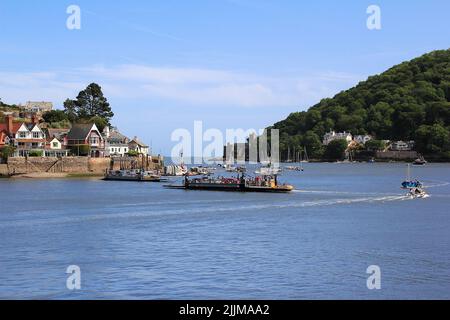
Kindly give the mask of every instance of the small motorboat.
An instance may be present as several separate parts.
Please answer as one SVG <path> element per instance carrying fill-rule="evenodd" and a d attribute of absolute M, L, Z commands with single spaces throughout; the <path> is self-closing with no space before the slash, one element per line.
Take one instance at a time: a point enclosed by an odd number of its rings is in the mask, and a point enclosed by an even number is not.
<path fill-rule="evenodd" d="M 271 163 L 268 164 L 263 166 L 256 170 L 254 173 L 258 175 L 268 176 L 273 175 L 278 175 L 282 173 L 282 168 L 278 166 L 276 166 Z"/>
<path fill-rule="evenodd" d="M 411 188 L 409 192 L 409 193 L 412 198 L 425 198 L 429 196 L 425 191 L 424 189 L 420 188 Z"/>
<path fill-rule="evenodd" d="M 424 158 L 422 155 L 421 157 L 417 158 L 413 163 L 413 165 L 418 166 L 422 166 L 428 163 Z"/>
<path fill-rule="evenodd" d="M 419 180 L 415 179 L 415 180 L 411 179 L 410 168 L 410 164 L 408 164 L 407 169 L 407 176 L 405 181 L 403 181 L 401 185 L 402 189 L 404 189 L 409 190 L 408 195 L 412 197 L 413 199 L 418 198 L 424 198 L 428 197 L 428 195 L 425 190 L 423 185 Z"/>
<path fill-rule="evenodd" d="M 304 169 L 301 165 L 300 167 L 298 166 L 288 166 L 284 167 L 285 170 L 292 171 L 304 171 Z"/>

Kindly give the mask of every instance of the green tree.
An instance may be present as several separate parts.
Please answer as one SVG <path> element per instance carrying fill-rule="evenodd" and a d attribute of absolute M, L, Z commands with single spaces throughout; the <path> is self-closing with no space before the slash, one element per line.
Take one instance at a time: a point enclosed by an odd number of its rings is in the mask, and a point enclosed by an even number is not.
<path fill-rule="evenodd" d="M 423 125 L 417 130 L 416 135 L 416 149 L 420 152 L 427 154 L 438 153 L 442 153 L 449 150 L 450 146 L 450 131 L 446 128 L 439 124 L 435 124 L 431 126 L 427 125 Z"/>
<path fill-rule="evenodd" d="M 77 104 L 75 100 L 67 99 L 66 99 L 64 103 L 64 112 L 67 116 L 67 117 L 71 122 L 75 122 L 78 118 L 78 109 Z"/>
<path fill-rule="evenodd" d="M 343 139 L 338 139 L 340 140 L 335 140 L 330 142 L 327 146 L 325 150 L 324 158 L 328 160 L 343 160 L 345 157 L 345 152 L 347 148 L 347 141 Z"/>
<path fill-rule="evenodd" d="M 442 125 L 450 125 L 450 102 L 446 102 L 440 101 L 441 102 L 436 102 L 428 104 L 425 109 L 426 115 L 426 122 L 429 124 L 436 124 L 438 123 Z"/>
<path fill-rule="evenodd" d="M 52 123 L 61 122 L 67 120 L 69 120 L 67 113 L 61 110 L 52 110 L 43 114 L 43 118 L 46 123 Z"/>
<path fill-rule="evenodd" d="M 307 113 L 306 117 L 305 122 L 306 120 L 306 126 L 308 129 L 312 129 L 321 119 L 321 115 L 320 111 L 316 110 L 311 110 Z"/>
<path fill-rule="evenodd" d="M 369 151 L 382 151 L 386 148 L 386 144 L 384 141 L 380 140 L 369 140 L 365 145 L 365 149 Z"/>
<path fill-rule="evenodd" d="M 362 134 L 366 133 L 376 136 L 380 139 L 395 140 L 405 140 L 414 139 L 419 128 L 424 125 L 432 126 L 439 123 L 443 129 L 449 130 L 450 124 L 450 49 L 432 52 L 412 60 L 393 67 L 380 75 L 372 76 L 350 89 L 339 93 L 332 98 L 323 99 L 307 111 L 292 113 L 286 120 L 277 122 L 273 127 L 280 130 L 280 144 L 286 146 L 290 144 L 286 142 L 291 136 L 296 135 L 304 136 L 310 129 L 321 138 L 326 131 L 331 129 L 339 131 L 349 131 L 353 134 Z M 424 132 L 423 127 L 418 138 L 423 138 Z M 450 145 L 441 147 L 450 152 Z M 434 147 L 438 147 L 440 143 L 431 143 Z"/>
<path fill-rule="evenodd" d="M 91 83 L 87 88 L 79 93 L 75 101 L 77 113 L 78 118 L 89 119 L 95 117 L 99 117 L 105 119 L 109 125 L 111 119 L 114 115 L 108 102 L 106 98 L 103 94 L 101 87 L 95 83 Z"/>
<path fill-rule="evenodd" d="M 33 150 L 29 152 L 28 155 L 30 157 L 42 157 L 43 155 L 43 151 L 41 150 Z"/>
<path fill-rule="evenodd" d="M 307 131 L 305 135 L 303 136 L 302 143 L 303 145 L 306 149 L 310 157 L 318 159 L 322 157 L 323 153 L 323 145 L 321 140 L 317 134 L 312 131 Z"/>
<path fill-rule="evenodd" d="M 0 158 L 4 160 L 4 161 L 8 161 L 6 160 L 13 155 L 15 151 L 15 147 L 11 146 L 5 146 L 1 148 L 0 149 Z"/>

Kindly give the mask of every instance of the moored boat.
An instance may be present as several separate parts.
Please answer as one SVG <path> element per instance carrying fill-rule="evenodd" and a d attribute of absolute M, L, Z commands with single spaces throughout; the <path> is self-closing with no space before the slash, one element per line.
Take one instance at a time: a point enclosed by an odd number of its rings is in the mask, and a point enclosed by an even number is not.
<path fill-rule="evenodd" d="M 169 180 L 161 177 L 158 172 L 151 171 L 147 171 L 139 169 L 132 169 L 130 170 L 107 170 L 105 174 L 104 180 L 117 181 L 126 181 L 149 182 L 164 182 Z"/>
<path fill-rule="evenodd" d="M 420 157 L 416 159 L 413 163 L 413 165 L 418 166 L 422 166 L 428 163 L 424 158 L 425 157 L 421 156 Z"/>
<path fill-rule="evenodd" d="M 255 172 L 255 174 L 266 176 L 273 176 L 278 175 L 282 173 L 282 168 L 278 166 L 275 166 L 271 163 L 268 164 L 263 166 L 262 166 L 258 169 Z"/>

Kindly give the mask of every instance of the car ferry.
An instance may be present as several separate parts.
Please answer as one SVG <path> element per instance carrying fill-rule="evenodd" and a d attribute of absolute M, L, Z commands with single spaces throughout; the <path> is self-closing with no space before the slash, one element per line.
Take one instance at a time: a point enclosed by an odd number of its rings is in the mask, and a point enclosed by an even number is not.
<path fill-rule="evenodd" d="M 183 185 L 165 185 L 166 188 L 174 189 L 197 190 L 225 191 L 246 192 L 263 192 L 284 193 L 292 191 L 295 187 L 285 184 L 278 184 L 277 177 L 276 175 L 259 176 L 253 178 L 245 177 L 244 173 L 236 178 L 218 177 L 220 178 L 205 177 L 201 178 L 189 179 L 186 175 L 185 177 Z"/>

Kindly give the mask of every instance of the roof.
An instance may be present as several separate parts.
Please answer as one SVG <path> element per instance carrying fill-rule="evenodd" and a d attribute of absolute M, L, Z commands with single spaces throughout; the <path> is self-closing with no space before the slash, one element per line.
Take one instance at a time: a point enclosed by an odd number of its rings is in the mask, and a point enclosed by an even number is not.
<path fill-rule="evenodd" d="M 109 143 L 114 144 L 127 144 L 129 140 L 129 138 L 124 135 L 117 130 L 112 130 L 109 135 L 108 139 L 107 139 Z"/>
<path fill-rule="evenodd" d="M 18 131 L 22 124 L 23 123 L 13 122 L 13 128 L 11 132 L 10 133 L 14 134 Z M 0 123 L 0 131 L 4 131 L 7 132 L 7 124 L 5 123 Z"/>
<path fill-rule="evenodd" d="M 148 148 L 148 146 L 143 143 L 136 138 L 133 139 L 133 140 L 129 142 L 129 144 L 133 144 L 133 143 L 138 145 L 139 146 L 144 148 Z"/>
<path fill-rule="evenodd" d="M 92 124 L 74 124 L 68 133 L 68 139 L 71 140 L 85 140 L 94 126 L 94 124 L 90 123 Z"/>
<path fill-rule="evenodd" d="M 67 133 L 71 130 L 68 128 L 47 128 L 48 135 L 48 138 L 52 140 L 54 138 L 61 139 L 65 134 L 69 134 Z"/>

